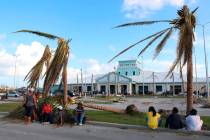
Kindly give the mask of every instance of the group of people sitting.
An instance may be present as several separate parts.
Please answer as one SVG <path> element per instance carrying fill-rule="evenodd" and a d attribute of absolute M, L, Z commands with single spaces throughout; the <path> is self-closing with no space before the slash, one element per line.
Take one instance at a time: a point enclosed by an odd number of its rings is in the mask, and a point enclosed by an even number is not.
<path fill-rule="evenodd" d="M 25 109 L 25 117 L 24 115 L 25 120 L 25 124 L 27 125 L 31 123 L 34 120 L 40 121 L 43 124 L 52 124 L 54 123 L 58 125 L 56 126 L 62 126 L 64 123 L 64 110 L 62 105 L 60 105 L 56 106 L 53 110 L 53 106 L 46 100 L 39 106 L 37 104 L 38 102 L 36 97 L 32 89 L 29 89 L 27 94 L 25 96 L 23 106 Z M 85 113 L 84 108 L 82 103 L 78 103 L 77 107 L 74 109 L 73 114 L 73 120 L 77 125 L 81 125 L 85 123 Z"/>
<path fill-rule="evenodd" d="M 64 111 L 62 106 L 60 105 L 56 107 L 56 114 L 57 115 L 53 116 L 53 108 L 52 105 L 45 100 L 41 107 L 41 114 L 38 110 L 36 97 L 33 93 L 33 90 L 29 89 L 28 92 L 25 97 L 23 106 L 25 107 L 25 124 L 30 124 L 32 116 L 34 120 L 37 120 L 37 114 L 39 114 L 38 115 L 40 119 L 39 119 L 43 124 L 48 123 L 56 123 L 58 126 L 62 126 L 64 122 Z M 203 122 L 198 114 L 196 109 L 192 109 L 188 115 L 184 118 L 179 115 L 179 111 L 175 106 L 172 110 L 171 114 L 167 117 L 165 124 L 166 129 L 167 128 L 174 129 L 181 129 L 185 128 L 192 131 L 200 131 L 203 124 Z M 156 129 L 161 126 L 162 121 L 161 116 L 161 111 L 157 112 L 153 106 L 150 106 L 148 110 L 146 119 L 147 125 L 148 127 L 152 129 Z M 78 125 L 80 125 L 84 124 L 85 118 L 85 111 L 82 103 L 80 102 L 74 110 L 73 113 L 74 122 Z M 57 117 L 56 122 L 55 122 L 53 117 Z M 38 111 L 39 113 L 34 113 Z"/>
<path fill-rule="evenodd" d="M 197 110 L 196 109 L 192 109 L 188 115 L 184 118 L 183 119 L 179 113 L 178 108 L 174 107 L 172 110 L 171 114 L 167 117 L 165 124 L 165 128 L 176 129 L 186 129 L 192 131 L 200 131 L 203 124 L 203 121 L 199 118 L 201 117 L 197 114 Z M 150 106 L 148 110 L 147 116 L 146 118 L 147 126 L 152 129 L 156 129 L 160 126 L 161 126 L 162 121 L 161 116 L 161 112 L 158 113 L 153 106 Z"/>

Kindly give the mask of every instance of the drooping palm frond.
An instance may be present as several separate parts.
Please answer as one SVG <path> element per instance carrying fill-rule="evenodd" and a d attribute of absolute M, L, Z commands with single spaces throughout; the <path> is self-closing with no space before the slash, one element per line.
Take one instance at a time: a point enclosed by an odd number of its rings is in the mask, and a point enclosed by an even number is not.
<path fill-rule="evenodd" d="M 56 39 L 60 38 L 60 37 L 50 34 L 42 32 L 29 30 L 20 30 L 13 33 L 18 33 L 23 32 L 35 34 L 39 36 L 41 36 L 51 39 Z"/>
<path fill-rule="evenodd" d="M 159 38 L 164 34 L 168 31 L 167 30 L 163 32 L 154 37 L 146 46 L 142 49 L 138 55 L 139 56 L 146 51 L 146 49 L 150 46 Z M 168 30 L 169 30 L 169 29 L 168 28 Z"/>
<path fill-rule="evenodd" d="M 193 14 L 197 11 L 199 7 L 196 7 L 191 13 Z"/>
<path fill-rule="evenodd" d="M 28 82 L 28 87 L 32 87 L 36 88 L 39 78 L 40 79 L 43 69 L 44 65 L 46 65 L 46 63 L 49 63 L 51 58 L 51 52 L 48 45 L 47 45 L 41 58 L 37 63 L 29 72 L 26 76 L 24 80 L 27 80 Z"/>
<path fill-rule="evenodd" d="M 167 31 L 167 30 L 171 28 L 166 28 L 168 29 L 165 29 L 156 33 L 153 34 L 135 43 L 131 45 L 125 49 L 123 50 L 112 58 L 113 59 L 111 59 L 107 62 L 109 63 L 117 57 L 119 56 L 128 50 L 142 42 L 149 39 L 162 33 L 163 32 Z"/>
<path fill-rule="evenodd" d="M 169 23 L 173 21 L 169 20 L 157 20 L 155 21 L 147 21 L 135 22 L 123 24 L 119 25 L 113 28 L 116 28 L 129 26 L 133 26 L 144 25 L 148 25 L 161 22 L 165 22 Z"/>
<path fill-rule="evenodd" d="M 167 33 L 165 36 L 157 46 L 155 50 L 155 53 L 153 59 L 155 59 L 159 54 L 162 49 L 166 43 L 168 39 L 169 39 L 172 34 L 173 30 L 173 28 L 171 28 Z"/>
<path fill-rule="evenodd" d="M 58 79 L 64 65 L 68 59 L 69 53 L 69 45 L 68 45 L 70 41 L 70 40 L 65 41 L 64 39 L 59 39 L 58 42 L 58 46 L 57 48 L 54 56 L 49 67 L 48 71 L 46 72 L 46 76 L 44 82 L 44 93 L 48 93 L 50 88 L 53 84 L 57 82 Z"/>

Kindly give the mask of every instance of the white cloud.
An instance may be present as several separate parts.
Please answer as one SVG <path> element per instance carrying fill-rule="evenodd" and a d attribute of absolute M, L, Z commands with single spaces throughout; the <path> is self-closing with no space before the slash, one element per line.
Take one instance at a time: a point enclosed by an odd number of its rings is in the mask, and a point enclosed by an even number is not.
<path fill-rule="evenodd" d="M 157 11 L 161 9 L 165 6 L 170 6 L 179 7 L 186 3 L 192 4 L 196 3 L 196 0 L 124 0 L 123 5 L 123 11 L 125 12 L 125 16 L 129 18 L 142 18 L 152 13 L 153 12 Z"/>
<path fill-rule="evenodd" d="M 102 74 L 105 74 L 109 72 L 114 71 L 114 67 L 118 66 L 115 64 L 117 63 L 108 64 L 110 63 L 100 63 L 98 60 L 90 58 L 89 59 L 83 60 L 80 61 L 81 65 L 82 63 L 83 69 L 82 67 L 83 74 L 83 78 L 84 82 L 87 78 L 87 77 L 91 77 L 92 73 L 94 75 Z M 71 82 L 76 82 L 77 76 L 78 74 L 79 83 L 81 80 L 81 70 L 82 69 L 78 68 L 69 67 L 68 70 L 68 80 L 71 84 Z"/>
<path fill-rule="evenodd" d="M 161 72 L 165 72 L 169 71 L 171 64 L 172 66 L 173 61 L 163 60 L 154 60 L 154 61 L 150 59 L 148 59 L 144 61 L 144 70 L 148 71 Z M 196 64 L 197 72 L 197 76 L 200 77 L 205 77 L 205 68 L 204 64 Z M 186 65 L 183 69 L 183 74 L 186 74 Z M 193 65 L 193 71 L 195 77 L 195 65 Z M 174 72 L 179 73 L 179 69 L 176 68 Z"/>
<path fill-rule="evenodd" d="M 12 54 L 3 49 L 1 50 L 0 51 L 0 73 L 0 77 L 1 79 L 5 79 L 5 78 L 9 79 L 10 83 L 7 81 L 1 81 L 1 84 L 6 83 L 11 85 L 11 83 L 13 80 L 15 69 L 15 61 L 16 63 L 16 83 L 22 82 L 25 76 L 36 62 L 40 59 L 44 50 L 44 46 L 40 43 L 35 41 L 30 44 L 31 45 L 21 44 L 17 45 L 17 46 L 16 50 L 14 54 Z M 19 86 L 18 84 L 17 86 Z"/>

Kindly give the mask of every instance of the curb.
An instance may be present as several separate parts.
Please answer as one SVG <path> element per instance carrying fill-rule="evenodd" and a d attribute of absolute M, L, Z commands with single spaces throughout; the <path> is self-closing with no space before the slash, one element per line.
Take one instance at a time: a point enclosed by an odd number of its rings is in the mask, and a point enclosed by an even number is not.
<path fill-rule="evenodd" d="M 5 116 L 9 114 L 9 112 L 0 112 L 0 115 L 4 115 Z"/>
<path fill-rule="evenodd" d="M 123 129 L 130 129 L 141 130 L 145 130 L 155 132 L 164 132 L 175 133 L 179 133 L 191 135 L 197 135 L 210 136 L 210 131 L 203 130 L 201 131 L 196 131 L 180 130 L 175 130 L 163 128 L 159 128 L 155 130 L 149 129 L 148 127 L 139 125 L 133 125 L 121 124 L 111 123 L 103 122 L 91 121 L 87 121 L 87 124 L 100 126 L 109 127 L 113 127 Z"/>

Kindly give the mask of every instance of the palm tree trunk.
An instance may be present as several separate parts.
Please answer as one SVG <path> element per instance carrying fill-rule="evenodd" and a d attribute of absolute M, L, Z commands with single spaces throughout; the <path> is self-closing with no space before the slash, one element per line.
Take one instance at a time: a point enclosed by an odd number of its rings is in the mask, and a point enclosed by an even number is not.
<path fill-rule="evenodd" d="M 68 94 L 68 90 L 67 87 L 68 89 L 67 80 L 67 63 L 64 64 L 63 73 L 63 78 L 61 79 L 63 79 L 64 93 L 64 105 L 66 105 L 67 101 Z"/>
<path fill-rule="evenodd" d="M 107 106 L 101 106 L 93 104 L 87 103 L 83 103 L 83 106 L 89 108 L 93 108 L 94 109 L 108 111 L 116 113 L 124 113 L 125 111 L 126 110 L 120 109 L 119 109 Z"/>
<path fill-rule="evenodd" d="M 193 66 L 192 57 L 192 53 L 189 53 L 189 55 L 187 63 L 187 115 L 193 107 Z"/>

